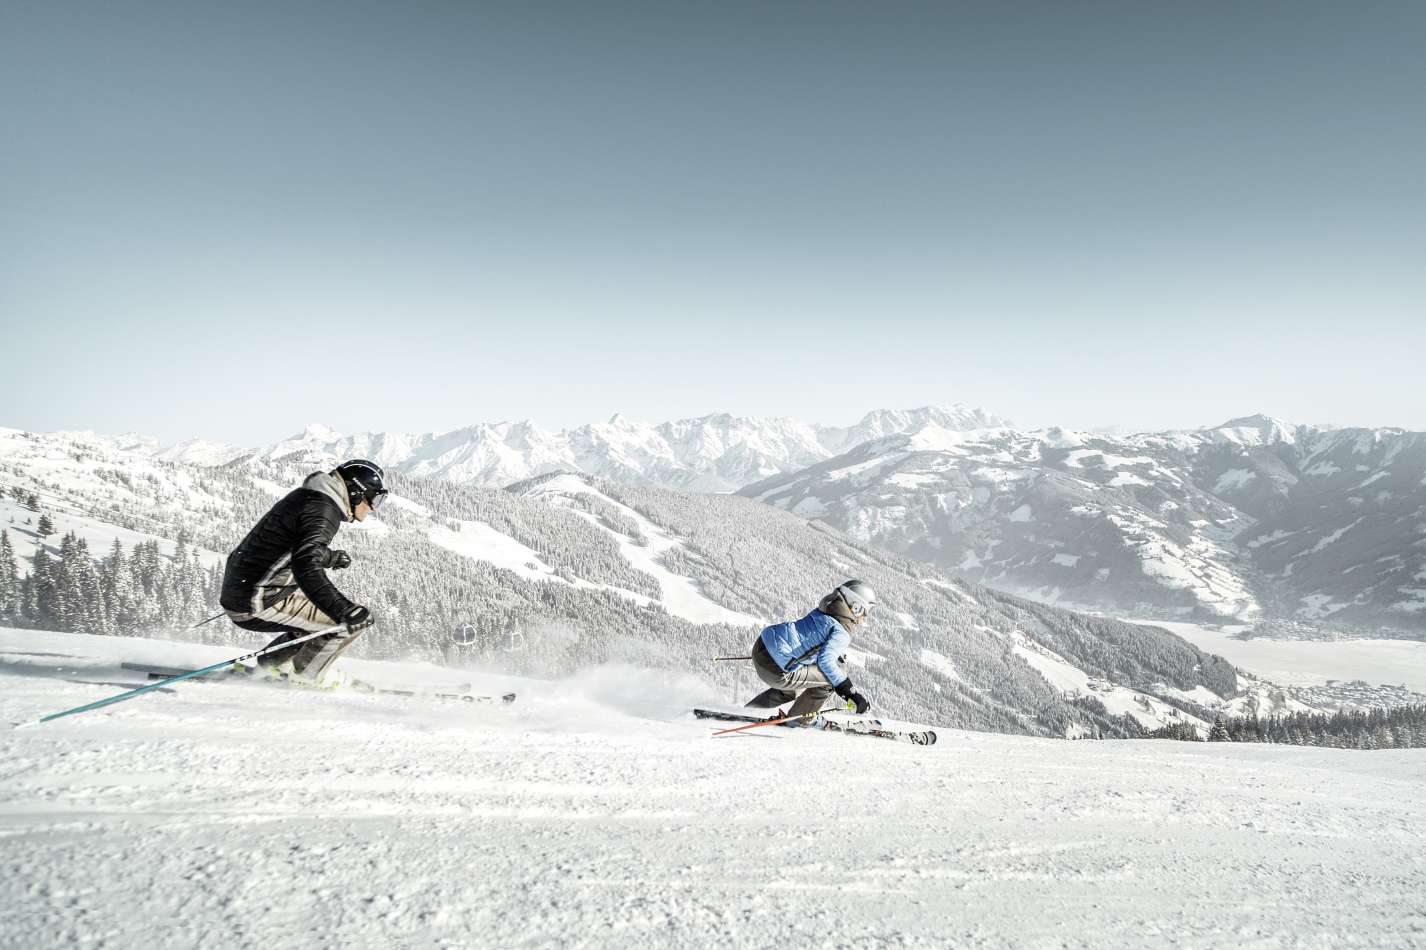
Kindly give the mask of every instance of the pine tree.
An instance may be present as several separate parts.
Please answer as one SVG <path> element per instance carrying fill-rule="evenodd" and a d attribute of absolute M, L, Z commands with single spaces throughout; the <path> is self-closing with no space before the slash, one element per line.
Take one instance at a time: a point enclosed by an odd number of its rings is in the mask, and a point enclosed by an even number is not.
<path fill-rule="evenodd" d="M 1216 716 L 1208 737 L 1208 742 L 1224 742 L 1231 741 L 1227 728 L 1221 715 Z"/>
<path fill-rule="evenodd" d="M 70 531 L 63 537 L 60 547 L 60 555 L 55 571 L 56 606 L 54 612 L 57 629 L 69 631 L 79 630 L 83 609 L 83 595 L 80 581 L 83 571 L 83 562 L 87 557 L 76 534 Z"/>
<path fill-rule="evenodd" d="M 188 587 L 192 613 L 191 620 L 199 620 L 208 615 L 211 603 L 207 595 L 208 574 L 201 562 L 197 550 L 191 549 L 186 574 L 186 583 Z"/>
<path fill-rule="evenodd" d="M 98 634 L 113 633 L 109 612 L 103 596 L 103 585 L 99 571 L 88 553 L 87 546 L 81 541 L 81 550 L 84 556 L 83 563 L 79 566 L 78 581 L 80 600 L 80 607 L 75 626 L 77 631 Z"/>
<path fill-rule="evenodd" d="M 0 529 L 0 621 L 13 622 L 19 619 L 19 603 L 20 585 L 17 563 L 7 530 Z"/>
<path fill-rule="evenodd" d="M 163 564 L 156 540 L 136 544 L 129 562 L 134 601 L 134 610 L 130 630 L 134 632 L 142 631 L 153 627 L 166 617 L 167 601 Z"/>
<path fill-rule="evenodd" d="M 32 492 L 27 497 L 25 501 L 25 507 L 29 509 L 32 512 L 39 512 L 40 505 L 38 495 Z"/>
<path fill-rule="evenodd" d="M 128 569 L 118 578 L 113 609 L 115 624 L 118 632 L 124 635 L 134 635 L 138 633 L 142 623 L 143 601 L 132 572 L 132 560 Z"/>
<path fill-rule="evenodd" d="M 30 580 L 32 588 L 30 594 L 32 599 L 29 609 L 30 618 L 33 625 L 41 629 L 57 629 L 57 616 L 58 596 L 55 563 L 44 547 L 40 546 L 35 553 Z"/>
<path fill-rule="evenodd" d="M 219 608 L 225 566 L 223 561 L 219 560 L 208 572 L 205 591 L 205 602 L 215 610 Z"/>
<path fill-rule="evenodd" d="M 125 557 L 121 543 L 116 537 L 101 571 L 101 585 L 111 631 L 121 635 L 133 632 L 137 623 L 137 600 L 131 568 L 131 561 Z"/>
<path fill-rule="evenodd" d="M 36 584 L 33 574 L 27 574 L 20 581 L 17 623 L 29 626 L 35 625 L 37 615 L 36 594 Z"/>
<path fill-rule="evenodd" d="M 47 538 L 55 533 L 55 529 L 52 521 L 47 513 L 40 515 L 37 531 L 38 536 L 42 538 Z"/>
<path fill-rule="evenodd" d="M 111 606 L 115 603 L 118 577 L 125 569 L 125 561 L 121 541 L 116 537 L 111 545 L 108 555 L 103 564 L 100 572 L 103 583 L 104 596 Z"/>

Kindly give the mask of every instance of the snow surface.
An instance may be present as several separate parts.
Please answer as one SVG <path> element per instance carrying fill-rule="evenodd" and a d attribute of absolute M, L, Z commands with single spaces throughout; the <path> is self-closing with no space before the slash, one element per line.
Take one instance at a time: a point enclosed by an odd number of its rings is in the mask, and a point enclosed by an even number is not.
<path fill-rule="evenodd" d="M 441 524 L 434 524 L 427 529 L 427 535 L 435 544 L 468 558 L 483 561 L 512 572 L 527 580 L 571 583 L 560 576 L 532 548 L 482 522 L 470 520 L 455 521 L 460 529 L 454 530 Z"/>
<path fill-rule="evenodd" d="M 960 682 L 965 682 L 951 660 L 942 654 L 926 649 L 921 649 L 919 658 L 922 665 L 948 679 Z"/>
<path fill-rule="evenodd" d="M 1318 553 L 1339 540 L 1346 534 L 1359 525 L 1364 519 L 1358 517 L 1352 524 L 1337 530 L 1322 538 L 1318 541 L 1310 551 L 1310 553 Z M 1294 557 L 1300 557 L 1303 555 L 1299 554 Z"/>
<path fill-rule="evenodd" d="M 701 947 L 1250 948 L 1426 948 L 1426 749 L 1379 752 L 1157 741 L 1073 742 L 944 730 L 933 748 L 778 729 L 716 740 L 687 707 L 724 698 L 690 677 L 605 666 L 557 683 L 474 676 L 480 688 L 517 688 L 516 705 L 491 708 L 250 684 L 191 684 L 32 729 L 0 732 L 0 947 Z M 0 718 L 20 721 L 117 692 L 120 659 L 213 663 L 231 649 L 0 629 Z M 356 673 L 382 682 L 451 681 L 471 674 L 422 665 L 343 660 Z M 807 794 L 823 778 L 830 794 Z"/>
<path fill-rule="evenodd" d="M 1068 453 L 1065 459 L 1065 464 L 1072 467 L 1084 467 L 1087 462 L 1092 466 L 1114 469 L 1124 466 L 1145 465 L 1154 465 L 1154 459 L 1146 457 L 1123 457 L 1104 452 L 1098 449 L 1078 449 Z"/>
<path fill-rule="evenodd" d="M 1220 494 L 1240 488 L 1257 478 L 1256 472 L 1245 469 L 1230 469 L 1222 474 L 1218 479 L 1213 489 L 1215 493 Z"/>
<path fill-rule="evenodd" d="M 829 510 L 825 503 L 814 497 L 809 496 L 801 500 L 791 509 L 792 513 L 809 520 L 825 516 Z"/>
<path fill-rule="evenodd" d="M 1305 605 L 1296 611 L 1297 615 L 1309 619 L 1324 619 L 1341 610 L 1345 609 L 1350 604 L 1340 603 L 1333 603 L 1334 597 L 1329 594 L 1314 594 L 1300 598 L 1300 602 Z"/>

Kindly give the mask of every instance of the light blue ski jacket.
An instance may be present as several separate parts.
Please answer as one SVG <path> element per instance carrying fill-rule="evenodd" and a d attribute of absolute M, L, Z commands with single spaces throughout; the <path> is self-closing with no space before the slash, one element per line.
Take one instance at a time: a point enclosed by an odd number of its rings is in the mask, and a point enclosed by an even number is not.
<path fill-rule="evenodd" d="M 785 671 L 816 663 L 832 686 L 837 686 L 849 678 L 837 661 L 850 647 L 850 634 L 836 619 L 817 609 L 800 619 L 769 626 L 761 632 L 761 640 L 772 658 Z"/>

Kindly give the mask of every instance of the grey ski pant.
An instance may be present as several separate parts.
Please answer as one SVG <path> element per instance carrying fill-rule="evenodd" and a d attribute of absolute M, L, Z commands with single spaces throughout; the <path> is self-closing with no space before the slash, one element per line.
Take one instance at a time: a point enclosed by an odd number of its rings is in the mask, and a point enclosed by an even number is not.
<path fill-rule="evenodd" d="M 755 672 L 760 680 L 770 687 L 747 703 L 746 708 L 775 708 L 790 700 L 793 704 L 786 715 L 797 716 L 815 712 L 820 709 L 833 691 L 833 687 L 816 663 L 785 671 L 779 667 L 760 638 L 753 644 L 752 655 Z"/>
<path fill-rule="evenodd" d="M 260 601 L 265 606 L 257 614 L 227 610 L 228 616 L 237 626 L 254 631 L 279 634 L 267 645 L 273 647 L 312 632 L 333 626 L 337 623 L 312 603 L 300 589 L 294 586 L 290 590 L 276 589 Z M 317 679 L 356 638 L 344 630 L 307 641 L 294 647 L 276 650 L 259 658 L 263 666 L 277 666 L 290 659 L 295 673 Z"/>

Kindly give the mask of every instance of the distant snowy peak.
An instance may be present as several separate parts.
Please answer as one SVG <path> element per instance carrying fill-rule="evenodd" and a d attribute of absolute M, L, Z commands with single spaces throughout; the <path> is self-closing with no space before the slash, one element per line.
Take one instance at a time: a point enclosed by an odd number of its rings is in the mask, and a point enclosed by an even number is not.
<path fill-rule="evenodd" d="M 1201 431 L 1208 438 L 1214 441 L 1242 446 L 1267 446 L 1281 444 L 1293 445 L 1299 441 L 1300 431 L 1309 427 L 1299 427 L 1270 416 L 1258 414 L 1231 420 L 1211 429 Z"/>
<path fill-rule="evenodd" d="M 228 444 L 200 439 L 191 439 L 160 449 L 156 448 L 147 454 L 160 461 L 211 467 L 220 466 L 249 454 L 249 450 Z"/>
<path fill-rule="evenodd" d="M 1014 423 L 978 408 L 969 408 L 959 405 L 946 406 L 928 406 L 912 410 L 878 410 L 869 413 L 855 426 L 843 431 L 842 446 L 850 447 L 859 443 L 892 435 L 918 431 L 931 426 L 945 431 L 958 432 L 992 428 L 1010 428 Z"/>
<path fill-rule="evenodd" d="M 550 493 L 576 494 L 595 490 L 592 477 L 582 473 L 570 471 L 553 471 L 504 486 L 504 492 L 524 497 L 533 497 Z"/>
<path fill-rule="evenodd" d="M 1052 427 L 1034 433 L 1047 447 L 1069 449 L 1080 448 L 1094 441 L 1113 437 L 1103 433 L 1066 429 L 1059 427 Z"/>
<path fill-rule="evenodd" d="M 148 455 L 153 455 L 163 450 L 163 447 L 159 440 L 137 433 L 124 433 L 113 437 L 110 441 L 116 448 L 126 451 L 132 451 Z M 100 438 L 92 433 L 86 433 L 89 437 L 97 439 Z"/>

